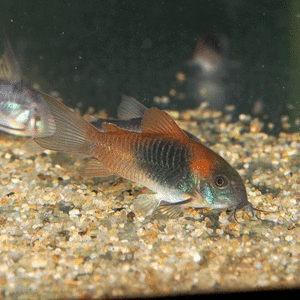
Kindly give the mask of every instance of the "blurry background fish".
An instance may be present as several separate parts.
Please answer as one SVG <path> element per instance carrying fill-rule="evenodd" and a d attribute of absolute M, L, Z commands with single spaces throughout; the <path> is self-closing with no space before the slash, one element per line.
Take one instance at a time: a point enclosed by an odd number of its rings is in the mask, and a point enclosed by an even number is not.
<path fill-rule="evenodd" d="M 224 36 L 218 36 L 215 34 L 206 34 L 201 37 L 197 40 L 195 48 L 192 59 L 188 63 L 193 66 L 199 69 L 199 73 L 204 77 L 214 77 L 221 78 L 226 75 L 226 60 L 229 43 L 228 39 Z"/>
<path fill-rule="evenodd" d="M 8 133 L 21 136 L 38 137 L 45 136 L 45 132 L 49 133 L 49 126 L 52 121 L 52 117 L 47 105 L 43 99 L 42 95 L 36 90 L 29 87 L 27 83 L 23 80 L 21 71 L 11 46 L 7 38 L 6 37 L 3 44 L 4 48 L 4 52 L 0 60 L 0 130 L 4 131 Z"/>
<path fill-rule="evenodd" d="M 231 65 L 236 67 L 240 64 L 228 61 L 228 54 L 229 42 L 228 38 L 223 35 L 211 34 L 205 34 L 197 40 L 194 52 L 191 60 L 188 61 L 188 66 L 192 67 L 192 75 L 188 80 L 187 91 L 195 101 L 200 103 L 204 101 L 213 109 L 221 109 L 224 105 L 226 101 L 226 84 L 225 79 L 228 74 L 227 70 Z"/>

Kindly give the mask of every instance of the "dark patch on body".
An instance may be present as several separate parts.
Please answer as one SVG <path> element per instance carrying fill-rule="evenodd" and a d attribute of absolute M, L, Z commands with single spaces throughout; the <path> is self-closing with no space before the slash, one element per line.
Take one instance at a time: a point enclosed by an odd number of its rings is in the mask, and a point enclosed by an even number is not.
<path fill-rule="evenodd" d="M 188 184 L 187 178 L 189 178 L 191 173 L 189 167 L 190 156 L 187 147 L 184 146 L 175 141 L 166 139 L 161 139 L 153 137 L 140 142 L 140 144 L 132 146 L 133 156 L 135 157 L 135 161 L 142 170 L 145 170 L 146 174 L 153 180 L 164 186 L 175 188 L 184 189 Z"/>

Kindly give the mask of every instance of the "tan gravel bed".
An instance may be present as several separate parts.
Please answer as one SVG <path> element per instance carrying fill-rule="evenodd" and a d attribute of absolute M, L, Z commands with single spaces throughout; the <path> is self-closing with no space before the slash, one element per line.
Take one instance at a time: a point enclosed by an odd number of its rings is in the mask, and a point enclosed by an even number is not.
<path fill-rule="evenodd" d="M 238 212 L 239 224 L 228 220 L 229 212 L 204 209 L 186 209 L 182 218 L 163 220 L 145 219 L 134 212 L 132 203 L 135 196 L 146 191 L 143 187 L 120 178 L 84 178 L 79 175 L 86 161 L 74 156 L 47 151 L 28 156 L 21 148 L 26 139 L 0 134 L 0 153 L 0 299 L 38 299 L 84 298 L 146 296 L 260 289 L 286 288 L 300 286 L 300 222 L 299 218 L 300 184 L 299 170 L 300 164 L 300 133 L 289 134 L 281 133 L 277 138 L 261 132 L 262 123 L 257 119 L 252 119 L 248 116 L 241 116 L 238 122 L 230 124 L 230 116 L 204 111 L 200 123 L 196 115 L 172 113 L 185 121 L 179 121 L 180 126 L 197 135 L 203 142 L 221 155 L 237 169 L 245 181 L 250 202 L 257 208 L 275 212 L 268 214 L 257 212 L 253 218 L 246 212 Z"/>

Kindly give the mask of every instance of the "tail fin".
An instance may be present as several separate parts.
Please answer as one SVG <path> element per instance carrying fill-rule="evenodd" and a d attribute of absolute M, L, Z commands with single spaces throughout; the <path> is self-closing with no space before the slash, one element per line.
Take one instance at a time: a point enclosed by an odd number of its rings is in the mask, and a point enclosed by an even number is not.
<path fill-rule="evenodd" d="M 95 134 L 99 134 L 99 131 L 81 117 L 73 112 L 73 111 L 55 99 L 43 93 L 41 93 L 53 117 L 54 121 L 49 129 L 50 136 L 38 138 L 34 138 L 34 141 L 41 146 L 47 149 L 64 152 L 77 153 L 88 155 L 91 155 L 94 142 Z"/>
<path fill-rule="evenodd" d="M 10 80 L 18 82 L 22 79 L 22 74 L 13 50 L 11 45 L 7 37 L 5 32 L 4 31 L 5 39 L 3 43 L 5 49 L 3 54 L 1 58 L 0 59 L 0 79 L 5 80 Z"/>

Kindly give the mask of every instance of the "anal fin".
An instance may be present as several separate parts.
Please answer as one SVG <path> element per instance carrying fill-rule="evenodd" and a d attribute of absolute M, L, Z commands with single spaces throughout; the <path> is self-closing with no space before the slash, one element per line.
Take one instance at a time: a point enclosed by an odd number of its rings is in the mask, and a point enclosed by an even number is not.
<path fill-rule="evenodd" d="M 104 177 L 114 175 L 98 160 L 94 158 L 90 158 L 87 163 L 83 171 L 83 176 L 90 177 Z"/>

